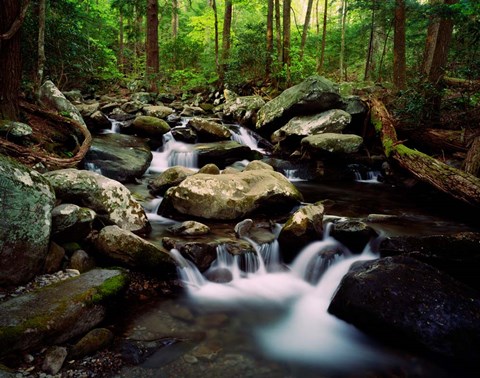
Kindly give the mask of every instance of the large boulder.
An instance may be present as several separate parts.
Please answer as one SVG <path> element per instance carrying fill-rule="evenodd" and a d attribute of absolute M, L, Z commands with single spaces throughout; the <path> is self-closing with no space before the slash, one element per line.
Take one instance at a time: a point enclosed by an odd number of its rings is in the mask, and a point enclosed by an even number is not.
<path fill-rule="evenodd" d="M 271 131 L 274 127 L 283 125 L 294 116 L 316 113 L 335 108 L 338 108 L 341 102 L 341 98 L 337 86 L 329 80 L 320 76 L 311 76 L 301 83 L 285 90 L 279 96 L 268 102 L 258 111 L 256 127 L 258 129 Z"/>
<path fill-rule="evenodd" d="M 94 172 L 74 169 L 63 169 L 45 173 L 44 175 L 52 185 L 58 198 L 65 202 L 76 204 L 83 207 L 87 207 L 95 211 L 98 217 L 109 224 L 113 224 L 117 225 L 121 228 L 137 233 L 147 233 L 152 229 L 143 208 L 133 197 L 128 189 L 120 183 Z"/>
<path fill-rule="evenodd" d="M 248 147 L 232 140 L 226 140 L 228 141 L 223 141 L 207 143 L 198 143 L 193 148 L 197 155 L 198 166 L 203 166 L 207 164 L 214 164 L 222 169 L 227 166 L 243 159 L 252 160 L 256 154 Z"/>
<path fill-rule="evenodd" d="M 140 135 L 148 137 L 161 138 L 165 134 L 170 131 L 170 127 L 166 121 L 162 119 L 156 117 L 150 116 L 137 116 L 131 126 L 132 131 Z"/>
<path fill-rule="evenodd" d="M 50 344 L 62 343 L 76 336 L 84 334 L 101 322 L 105 318 L 107 301 L 115 297 L 125 289 L 129 279 L 125 272 L 118 270 L 94 269 L 84 274 L 11 299 L 0 303 L 0 356 L 16 351 L 22 351 Z"/>
<path fill-rule="evenodd" d="M 56 109 L 60 113 L 66 114 L 68 118 L 70 118 L 76 121 L 80 124 L 86 127 L 86 125 L 79 110 L 74 106 L 54 84 L 52 81 L 48 80 L 40 87 L 40 102 L 46 107 Z"/>
<path fill-rule="evenodd" d="M 172 108 L 160 105 L 148 105 L 150 106 L 145 106 L 143 109 L 143 113 L 147 116 L 157 117 L 158 118 L 165 119 L 169 116 L 175 112 Z"/>
<path fill-rule="evenodd" d="M 157 176 L 151 179 L 148 183 L 148 189 L 152 195 L 159 195 L 163 196 L 165 194 L 166 190 L 181 183 L 186 177 L 193 175 L 196 172 L 186 167 L 180 166 L 175 166 L 170 168 L 169 168 Z"/>
<path fill-rule="evenodd" d="M 396 256 L 355 264 L 347 275 L 343 278 L 329 307 L 329 312 L 369 333 L 373 334 L 397 345 L 419 348 L 442 356 L 471 362 L 476 361 L 480 352 L 480 298 L 478 293 L 436 269 L 415 259 L 403 256 Z"/>
<path fill-rule="evenodd" d="M 202 141 L 207 142 L 223 140 L 227 140 L 231 137 L 231 133 L 228 128 L 220 124 L 206 119 L 196 117 L 188 120 L 187 126 L 192 128 L 196 130 L 198 138 Z"/>
<path fill-rule="evenodd" d="M 336 154 L 334 155 L 345 154 L 350 154 L 358 151 L 363 142 L 363 138 L 357 135 L 353 134 L 324 133 L 309 136 L 302 139 L 301 144 L 302 152 L 306 153 L 310 156 L 325 155 Z"/>
<path fill-rule="evenodd" d="M 253 126 L 256 122 L 257 114 L 258 110 L 264 106 L 265 102 L 262 97 L 257 95 L 251 96 L 236 97 L 228 98 L 223 107 L 223 112 L 225 117 L 233 119 L 241 124 L 248 126 Z"/>
<path fill-rule="evenodd" d="M 93 138 L 92 144 L 85 157 L 84 163 L 91 165 L 93 169 L 99 169 L 102 175 L 123 183 L 128 182 L 134 182 L 136 178 L 141 178 L 149 167 L 153 157 L 149 147 L 144 140 L 133 136 L 111 133 L 99 135 Z"/>
<path fill-rule="evenodd" d="M 40 272 L 43 267 L 48 251 L 51 228 L 51 213 L 54 206 L 55 198 L 54 192 L 48 181 L 37 172 L 30 169 L 7 157 L 0 155 L 0 207 L 1 211 L 0 226 L 0 285 L 19 284 L 27 281 Z"/>
<path fill-rule="evenodd" d="M 94 241 L 95 248 L 102 256 L 108 259 L 124 266 L 158 272 L 159 270 L 168 271 L 174 271 L 175 267 L 174 262 L 166 250 L 162 249 L 127 230 L 123 230 L 117 226 L 107 226 L 102 229 Z"/>
<path fill-rule="evenodd" d="M 54 208 L 52 212 L 52 238 L 56 241 L 61 243 L 64 242 L 80 242 L 84 239 L 91 233 L 93 222 L 97 216 L 93 210 L 86 208 L 82 208 L 76 205 L 65 203 L 67 204 L 62 204 Z"/>
<path fill-rule="evenodd" d="M 159 210 L 160 214 L 164 215 L 173 210 L 181 214 L 208 219 L 231 220 L 247 217 L 253 213 L 264 212 L 277 212 L 288 211 L 302 200 L 302 194 L 280 173 L 265 169 L 245 171 L 235 174 L 231 173 L 218 175 L 204 174 L 197 174 L 188 177 L 177 186 L 168 190 Z"/>
<path fill-rule="evenodd" d="M 303 116 L 298 116 L 293 118 L 284 126 L 275 132 L 272 136 L 272 141 L 278 142 L 293 136 L 298 143 L 303 137 L 311 135 L 323 133 L 341 133 L 349 123 L 351 120 L 351 115 L 341 109 L 333 109 L 318 114 Z"/>

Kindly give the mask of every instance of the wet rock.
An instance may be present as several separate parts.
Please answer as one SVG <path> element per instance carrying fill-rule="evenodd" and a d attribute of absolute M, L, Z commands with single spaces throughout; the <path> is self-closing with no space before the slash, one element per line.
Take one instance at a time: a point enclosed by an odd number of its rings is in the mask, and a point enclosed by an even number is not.
<path fill-rule="evenodd" d="M 216 249 L 218 244 L 217 242 L 211 242 L 193 241 L 183 240 L 167 237 L 163 237 L 162 242 L 163 246 L 168 250 L 175 249 L 179 251 L 183 256 L 193 262 L 200 271 L 204 271 L 208 269 L 212 263 L 217 257 Z"/>
<path fill-rule="evenodd" d="M 192 117 L 198 115 L 203 115 L 207 113 L 201 108 L 197 106 L 184 106 L 183 109 L 180 114 L 183 117 Z"/>
<path fill-rule="evenodd" d="M 170 232 L 174 235 L 191 236 L 196 236 L 205 235 L 210 233 L 210 228 L 202 223 L 194 221 L 184 221 L 186 222 L 169 227 L 168 230 Z"/>
<path fill-rule="evenodd" d="M 263 170 L 267 170 L 274 171 L 274 168 L 270 165 L 262 161 L 258 160 L 255 160 L 248 163 L 244 170 L 245 171 Z"/>
<path fill-rule="evenodd" d="M 213 174 L 220 174 L 220 169 L 214 164 L 205 164 L 198 172 L 198 173 Z"/>
<path fill-rule="evenodd" d="M 324 133 L 324 134 L 311 135 L 302 139 L 301 144 L 302 152 L 307 153 L 313 156 L 329 154 L 350 154 L 358 151 L 363 142 L 363 138 L 357 135 L 351 134 Z"/>
<path fill-rule="evenodd" d="M 196 130 L 200 142 L 211 142 L 215 141 L 226 140 L 231 137 L 231 133 L 228 128 L 218 123 L 201 118 L 196 117 L 189 120 L 186 127 L 190 127 Z"/>
<path fill-rule="evenodd" d="M 205 278 L 208 280 L 212 282 L 219 283 L 227 283 L 233 280 L 233 276 L 231 271 L 227 268 L 215 267 L 216 268 L 209 269 L 205 274 Z"/>
<path fill-rule="evenodd" d="M 12 121 L 6 120 L 0 120 L 0 135 L 9 140 L 13 139 L 18 141 L 31 135 L 32 133 L 32 129 L 29 125 L 19 122 Z"/>
<path fill-rule="evenodd" d="M 351 118 L 350 114 L 340 109 L 332 109 L 318 114 L 303 116 L 298 116 L 291 119 L 287 124 L 276 131 L 272 135 L 272 142 L 279 142 L 289 138 L 292 138 L 295 142 L 299 142 L 304 137 L 317 134 L 326 133 L 341 133 L 350 122 Z"/>
<path fill-rule="evenodd" d="M 83 97 L 80 90 L 77 90 L 73 89 L 75 90 L 65 91 L 63 92 L 64 96 L 70 101 L 74 103 L 79 103 L 83 101 Z"/>
<path fill-rule="evenodd" d="M 246 159 L 249 160 L 253 160 L 255 153 L 248 147 L 232 140 L 223 141 L 208 143 L 199 143 L 194 146 L 194 151 L 197 153 L 199 166 L 203 166 L 210 163 L 214 164 L 221 168 L 223 168 L 237 161 Z"/>
<path fill-rule="evenodd" d="M 165 212 L 173 209 L 181 214 L 208 219 L 231 220 L 244 218 L 256 212 L 277 212 L 288 211 L 302 200 L 302 196 L 295 186 L 288 181 L 285 177 L 277 172 L 262 169 L 242 172 L 235 174 L 225 174 L 219 175 L 197 174 L 188 177 L 177 186 L 169 189 L 166 193 L 159 210 L 159 214 L 166 216 Z"/>
<path fill-rule="evenodd" d="M 68 355 L 72 359 L 79 359 L 92 354 L 109 346 L 113 342 L 114 336 L 112 332 L 108 329 L 104 328 L 97 328 L 90 331 L 73 346 Z"/>
<path fill-rule="evenodd" d="M 87 168 L 90 164 L 94 169 L 99 169 L 102 175 L 123 183 L 128 182 L 134 182 L 136 178 L 142 177 L 150 165 L 153 156 L 147 143 L 142 139 L 132 136 L 112 133 L 95 136 L 97 137 L 93 138 L 92 144 L 84 159 Z"/>
<path fill-rule="evenodd" d="M 234 228 L 235 233 L 238 238 L 248 237 L 250 233 L 250 232 L 254 226 L 254 221 L 251 219 L 244 219 L 244 220 L 236 224 Z"/>
<path fill-rule="evenodd" d="M 323 224 L 324 208 L 321 203 L 317 203 L 304 206 L 297 210 L 287 221 L 282 228 L 279 237 L 279 242 L 283 252 L 284 259 L 287 261 L 291 261 L 303 247 L 315 240 L 321 240 L 323 237 Z"/>
<path fill-rule="evenodd" d="M 257 114 L 258 110 L 264 106 L 265 102 L 261 96 L 254 95 L 250 96 L 237 97 L 233 96 L 227 99 L 225 103 L 223 108 L 223 112 L 225 117 L 233 119 L 243 125 L 252 126 L 256 124 L 257 118 Z"/>
<path fill-rule="evenodd" d="M 87 272 L 95 267 L 95 261 L 83 250 L 77 250 L 72 254 L 68 267 L 69 269 L 73 269 L 77 270 L 81 273 Z"/>
<path fill-rule="evenodd" d="M 171 107 L 161 106 L 157 105 L 157 106 L 152 105 L 150 106 L 145 106 L 143 109 L 144 114 L 147 116 L 157 117 L 158 118 L 165 119 L 169 116 L 174 113 L 174 111 Z"/>
<path fill-rule="evenodd" d="M 415 259 L 403 256 L 395 256 L 367 262 L 355 264 L 341 282 L 333 298 L 328 311 L 338 317 L 353 324 L 366 332 L 380 337 L 393 344 L 419 348 L 438 355 L 470 363 L 476 361 L 480 348 L 480 298 L 478 293 L 434 268 Z"/>
<path fill-rule="evenodd" d="M 57 197 L 63 201 L 90 208 L 96 212 L 98 217 L 102 219 L 109 224 L 115 224 L 124 229 L 138 233 L 146 233 L 150 231 L 151 227 L 145 212 L 142 207 L 132 196 L 129 190 L 120 183 L 93 172 L 74 169 L 64 169 L 45 173 L 43 177 L 47 178 L 54 188 Z"/>
<path fill-rule="evenodd" d="M 332 82 L 320 76 L 311 76 L 301 83 L 286 90 L 278 96 L 264 105 L 258 112 L 258 119 L 256 125 L 256 129 L 266 129 L 271 130 L 276 125 L 280 126 L 283 125 L 294 116 L 316 113 L 326 110 L 337 108 L 341 100 L 337 86 Z"/>
<path fill-rule="evenodd" d="M 0 155 L 0 208 L 1 212 L 0 229 L 0 285 L 18 284 L 26 282 L 41 271 L 48 253 L 48 249 L 51 230 L 51 215 L 55 199 L 55 195 L 49 182 L 37 172 L 5 156 Z"/>
<path fill-rule="evenodd" d="M 103 112 L 99 111 L 96 111 L 86 118 L 87 125 L 91 128 L 96 129 L 105 129 L 110 128 L 111 124 L 110 121 Z"/>
<path fill-rule="evenodd" d="M 91 115 L 100 109 L 100 105 L 97 101 L 92 103 L 83 103 L 74 105 L 76 106 L 83 118 L 84 117 L 91 117 Z"/>
<path fill-rule="evenodd" d="M 65 249 L 59 245 L 52 241 L 50 244 L 48 254 L 45 261 L 44 270 L 45 273 L 53 273 L 58 271 L 61 267 L 63 261 L 65 257 Z"/>
<path fill-rule="evenodd" d="M 66 347 L 54 346 L 47 349 L 46 353 L 45 358 L 42 365 L 42 370 L 48 374 L 56 375 L 60 371 L 67 356 L 67 352 Z"/>
<path fill-rule="evenodd" d="M 377 232 L 371 227 L 362 221 L 353 219 L 337 219 L 333 223 L 330 235 L 336 239 L 344 245 L 352 252 L 361 253 L 364 249 L 370 240 L 378 236 Z"/>
<path fill-rule="evenodd" d="M 126 113 L 133 114 L 141 111 L 145 105 L 145 104 L 139 101 L 133 100 L 135 101 L 129 101 L 121 105 L 121 109 Z"/>
<path fill-rule="evenodd" d="M 463 282 L 477 289 L 480 289 L 480 282 L 478 278 L 480 271 L 480 233 L 472 232 L 463 232 L 455 234 L 443 235 L 413 236 L 391 236 L 384 239 L 379 246 L 379 251 L 382 256 L 390 256 L 402 254 L 406 254 L 419 260 L 434 266 L 439 269 L 451 275 L 458 280 Z"/>
<path fill-rule="evenodd" d="M 197 134 L 195 130 L 187 127 L 174 127 L 171 131 L 172 135 L 175 139 L 175 140 L 187 143 L 191 143 L 192 144 L 196 142 L 197 138 Z"/>
<path fill-rule="evenodd" d="M 192 175 L 196 172 L 186 167 L 180 166 L 175 166 L 167 169 L 159 175 L 150 180 L 148 184 L 148 189 L 152 195 L 159 195 L 163 196 L 165 194 L 166 190 L 181 183 L 187 177 Z"/>
<path fill-rule="evenodd" d="M 120 270 L 94 269 L 84 274 L 5 301 L 0 304 L 0 355 L 4 355 L 15 351 L 32 349 L 49 343 L 60 344 L 93 328 L 104 319 L 106 311 L 105 303 L 116 296 L 124 290 L 128 282 L 128 277 L 126 273 Z"/>
<path fill-rule="evenodd" d="M 131 232 L 122 229 L 117 226 L 107 226 L 102 229 L 94 241 L 94 245 L 97 251 L 102 255 L 107 258 L 125 266 L 144 269 L 151 271 L 162 271 L 169 272 L 175 269 L 174 261 L 170 256 L 167 251 L 145 240 Z"/>
<path fill-rule="evenodd" d="M 140 135 L 149 137 L 160 138 L 165 134 L 170 131 L 170 127 L 167 122 L 162 119 L 156 117 L 148 116 L 137 116 L 131 126 L 134 132 Z"/>
<path fill-rule="evenodd" d="M 82 208 L 77 205 L 71 204 L 61 204 L 53 209 L 52 214 L 52 235 L 53 239 L 60 243 L 71 242 L 78 242 L 83 240 L 91 233 L 93 222 L 97 216 L 93 210 L 86 208 Z"/>

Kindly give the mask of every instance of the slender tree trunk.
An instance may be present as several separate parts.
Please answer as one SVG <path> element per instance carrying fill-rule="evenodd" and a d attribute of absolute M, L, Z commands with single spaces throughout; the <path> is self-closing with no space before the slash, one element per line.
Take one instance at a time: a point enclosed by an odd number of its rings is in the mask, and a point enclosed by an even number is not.
<path fill-rule="evenodd" d="M 178 0 L 172 0 L 172 19 L 171 23 L 172 27 L 172 35 L 173 39 L 176 39 L 178 35 L 179 21 L 179 4 Z"/>
<path fill-rule="evenodd" d="M 425 105 L 423 115 L 424 124 L 436 124 L 440 122 L 440 110 L 442 97 L 441 93 L 442 89 L 441 80 L 443 76 L 448 57 L 448 53 L 453 29 L 453 20 L 437 16 L 433 16 L 428 27 L 424 57 L 422 65 L 422 73 L 428 85 L 425 94 Z M 458 0 L 430 0 L 430 4 L 433 6 L 445 4 L 449 5 L 458 3 Z"/>
<path fill-rule="evenodd" d="M 218 15 L 217 11 L 216 0 L 210 0 L 210 4 L 214 12 L 214 22 L 215 38 L 214 36 L 215 44 L 215 60 L 216 72 L 220 75 L 219 53 L 219 43 L 218 22 Z"/>
<path fill-rule="evenodd" d="M 220 78 L 222 83 L 224 82 L 224 78 L 225 72 L 227 68 L 227 63 L 229 56 L 231 40 L 231 31 L 232 17 L 233 9 L 232 0 L 225 0 L 225 5 L 224 20 L 222 38 L 222 56 L 221 73 Z"/>
<path fill-rule="evenodd" d="M 323 23 L 322 30 L 322 38 L 320 54 L 320 59 L 319 63 L 317 67 L 317 72 L 320 73 L 323 71 L 325 50 L 326 42 L 327 22 L 328 1 L 329 0 L 325 0 L 324 5 Z"/>
<path fill-rule="evenodd" d="M 282 32 L 281 19 L 280 4 L 280 0 L 274 0 L 275 16 L 275 25 L 276 35 L 277 57 L 277 61 L 282 64 Z"/>
<path fill-rule="evenodd" d="M 406 20 L 405 11 L 405 0 L 396 0 L 394 28 L 394 45 L 393 80 L 395 87 L 400 90 L 405 88 L 406 82 L 406 49 L 405 24 Z"/>
<path fill-rule="evenodd" d="M 159 69 L 159 59 L 158 36 L 158 0 L 148 0 L 147 5 L 147 25 L 146 48 L 146 78 L 151 91 L 154 92 L 158 90 L 157 84 Z"/>
<path fill-rule="evenodd" d="M 28 0 L 22 3 L 17 0 L 4 0 L 0 2 L 0 119 L 9 119 L 16 120 L 18 117 L 18 97 L 21 80 L 21 51 L 20 47 L 21 37 L 19 30 L 23 22 L 29 4 Z"/>
<path fill-rule="evenodd" d="M 369 42 L 366 61 L 365 67 L 364 78 L 365 81 L 369 79 L 370 75 L 373 70 L 373 57 L 375 40 L 375 30 L 376 8 L 376 0 L 374 0 L 372 7 L 371 20 L 370 33 Z"/>
<path fill-rule="evenodd" d="M 45 63 L 46 62 L 45 49 L 45 35 L 46 13 L 46 0 L 39 0 L 38 9 L 38 52 L 37 71 L 35 76 L 34 85 L 34 94 L 37 99 L 39 96 L 39 90 L 41 86 L 43 80 Z"/>
<path fill-rule="evenodd" d="M 125 73 L 124 49 L 124 27 L 123 12 L 121 9 L 119 12 L 119 50 L 118 63 L 120 72 Z"/>
<path fill-rule="evenodd" d="M 291 15 L 291 0 L 283 0 L 283 34 L 282 63 L 286 70 L 286 75 L 287 85 L 289 85 L 291 81 L 290 72 L 291 59 L 290 52 Z"/>
<path fill-rule="evenodd" d="M 340 79 L 343 79 L 345 75 L 344 71 L 345 71 L 344 67 L 345 63 L 345 36 L 346 30 L 347 8 L 348 4 L 347 0 L 342 0 L 341 19 L 341 44 L 339 68 L 340 70 Z"/>
<path fill-rule="evenodd" d="M 271 74 L 273 50 L 273 20 L 274 4 L 274 0 L 268 0 L 267 15 L 267 19 L 266 42 L 266 52 L 265 73 L 266 79 L 269 80 Z"/>
<path fill-rule="evenodd" d="M 311 16 L 313 4 L 313 0 L 308 0 L 307 9 L 305 17 L 305 19 L 303 27 L 303 31 L 301 40 L 300 55 L 300 60 L 302 60 L 303 59 L 304 51 L 307 39 Z"/>

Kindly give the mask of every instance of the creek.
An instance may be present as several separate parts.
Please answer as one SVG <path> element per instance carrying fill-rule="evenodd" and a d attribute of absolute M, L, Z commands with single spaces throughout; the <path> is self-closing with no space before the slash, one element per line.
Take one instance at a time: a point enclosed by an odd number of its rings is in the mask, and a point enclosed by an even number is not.
<path fill-rule="evenodd" d="M 435 363 L 403 351 L 394 350 L 371 339 L 352 326 L 328 314 L 327 308 L 340 280 L 353 262 L 377 258 L 373 241 L 362 250 L 350 251 L 329 235 L 326 222 L 324 239 L 306 246 L 290 264 L 285 264 L 277 241 L 264 245 L 254 245 L 256 253 L 233 257 L 220 246 L 217 250 L 217 259 L 204 274 L 175 250 L 170 251 L 179 266 L 178 273 L 184 287 L 183 295 L 175 299 L 161 299 L 135 309 L 124 330 L 127 339 L 153 346 L 155 351 L 138 366 L 124 368 L 121 377 L 196 377 L 204 375 L 211 377 L 321 377 L 389 376 L 398 373 L 402 376 L 442 376 L 443 372 Z M 284 172 L 297 186 L 308 203 L 329 199 L 333 203 L 328 214 L 339 217 L 364 218 L 371 214 L 393 215 L 402 221 L 390 224 L 372 225 L 380 235 L 448 233 L 473 230 L 473 214 L 458 211 L 458 206 L 441 195 L 427 191 L 413 191 L 379 182 L 376 178 L 378 173 L 370 171 L 363 175 L 352 166 L 352 180 L 321 183 L 304 180 L 296 169 Z M 156 244 L 169 233 L 165 230 L 177 221 L 156 214 L 162 198 L 152 198 L 145 185 L 151 177 L 176 164 L 198 169 L 192 145 L 176 141 L 169 132 L 163 139 L 163 147 L 155 152 L 149 170 L 138 183 L 126 185 L 143 203 L 153 229 L 148 239 Z M 235 140 L 263 153 L 252 134 L 238 125 L 229 125 L 235 132 Z M 207 223 L 213 230 L 213 235 L 221 235 L 224 229 L 233 225 Z M 211 282 L 205 277 L 212 273 L 225 278 L 226 283 Z M 344 253 L 322 257 L 322 251 L 340 250 Z"/>

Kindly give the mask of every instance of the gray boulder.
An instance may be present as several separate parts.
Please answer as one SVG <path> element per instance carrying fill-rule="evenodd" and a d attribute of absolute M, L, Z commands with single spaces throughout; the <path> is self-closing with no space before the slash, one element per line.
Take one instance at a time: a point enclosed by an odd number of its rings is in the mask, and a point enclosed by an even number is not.
<path fill-rule="evenodd" d="M 150 106 L 145 106 L 143 109 L 143 113 L 147 116 L 151 116 L 163 119 L 167 118 L 169 116 L 174 113 L 173 109 L 169 107 L 158 105 L 148 105 Z"/>
<path fill-rule="evenodd" d="M 156 117 L 148 116 L 137 116 L 131 126 L 132 131 L 140 135 L 148 137 L 160 137 L 170 131 L 170 127 L 167 122 L 162 119 Z"/>
<path fill-rule="evenodd" d="M 162 249 L 134 234 L 117 226 L 107 226 L 102 229 L 94 241 L 95 250 L 103 256 L 125 266 L 129 267 L 154 271 L 162 270 L 169 271 L 174 270 L 174 262 L 166 250 Z"/>
<path fill-rule="evenodd" d="M 40 87 L 40 101 L 44 106 L 49 107 L 55 109 L 60 113 L 66 113 L 68 118 L 70 118 L 76 121 L 82 125 L 86 127 L 85 123 L 79 111 L 63 94 L 53 83 L 52 81 L 48 80 Z"/>
<path fill-rule="evenodd" d="M 181 183 L 185 178 L 195 173 L 196 172 L 186 167 L 180 166 L 175 166 L 167 169 L 159 175 L 150 180 L 148 184 L 148 189 L 152 195 L 159 195 L 163 196 L 165 194 L 166 190 Z"/>
<path fill-rule="evenodd" d="M 47 256 L 51 229 L 51 214 L 55 200 L 55 194 L 49 182 L 37 172 L 30 169 L 7 157 L 0 155 L 0 208 L 2 213 L 0 223 L 0 285 L 20 284 L 27 281 L 40 272 Z"/>
<path fill-rule="evenodd" d="M 202 141 L 207 142 L 213 141 L 226 140 L 231 137 L 231 133 L 228 128 L 218 123 L 201 118 L 195 117 L 188 121 L 187 126 L 192 128 L 196 130 L 198 138 Z"/>
<path fill-rule="evenodd" d="M 248 126 L 252 126 L 256 124 L 258 110 L 264 106 L 265 102 L 262 97 L 257 95 L 249 96 L 238 97 L 232 96 L 232 98 L 228 98 L 223 107 L 223 113 L 225 117 L 233 119 L 241 124 Z"/>
<path fill-rule="evenodd" d="M 131 114 L 136 113 L 141 111 L 145 105 L 142 102 L 138 101 L 128 101 L 121 105 L 121 110 L 122 110 L 126 113 Z"/>
<path fill-rule="evenodd" d="M 95 211 L 87 208 L 83 208 L 73 204 L 61 204 L 53 209 L 52 214 L 52 237 L 55 241 L 63 243 L 64 242 L 80 242 L 88 236 L 92 230 L 92 224 L 96 217 Z"/>
<path fill-rule="evenodd" d="M 332 82 L 325 78 L 320 76 L 311 76 L 301 83 L 285 90 L 279 96 L 268 102 L 258 111 L 258 117 L 256 125 L 256 129 L 268 130 L 283 125 L 294 116 L 316 113 L 335 108 L 340 104 L 341 100 L 337 86 Z"/>
<path fill-rule="evenodd" d="M 458 359 L 469 362 L 477 362 L 480 351 L 480 298 L 477 292 L 459 283 L 446 274 L 442 273 L 436 269 L 415 259 L 403 256 L 396 256 L 355 264 L 342 280 L 333 298 L 328 310 L 332 314 L 352 324 L 365 331 L 398 345 L 421 348 L 429 352 L 445 357 Z"/>
<path fill-rule="evenodd" d="M 378 236 L 377 232 L 371 227 L 361 220 L 355 219 L 342 218 L 334 221 L 331 230 L 331 236 L 338 240 L 353 252 L 360 253 L 364 250 L 369 241 Z"/>
<path fill-rule="evenodd" d="M 164 215 L 172 210 L 181 214 L 208 219 L 229 220 L 234 220 L 247 217 L 256 212 L 277 212 L 288 211 L 302 200 L 302 196 L 295 186 L 281 174 L 270 170 L 262 169 L 241 172 L 237 174 L 223 174 L 219 175 L 201 174 L 196 174 L 188 177 L 177 186 L 168 190 L 158 212 Z"/>
<path fill-rule="evenodd" d="M 302 137 L 323 133 L 341 133 L 349 123 L 351 120 L 351 115 L 341 109 L 333 109 L 318 114 L 303 116 L 298 116 L 293 118 L 284 126 L 272 134 L 272 142 L 278 142 L 293 136 L 298 143 Z"/>
<path fill-rule="evenodd" d="M 198 236 L 205 235 L 210 233 L 210 228 L 206 225 L 202 223 L 194 221 L 184 221 L 186 222 L 169 227 L 168 230 L 170 232 L 174 235 L 187 236 Z"/>
<path fill-rule="evenodd" d="M 119 294 L 125 289 L 129 279 L 125 272 L 118 270 L 95 269 L 86 273 L 0 303 L 0 355 L 36 348 L 44 345 L 62 343 L 76 336 L 84 334 L 101 322 L 104 318 L 106 313 L 106 302 Z"/>
<path fill-rule="evenodd" d="M 251 160 L 255 157 L 255 153 L 247 146 L 231 140 L 224 141 L 207 143 L 198 143 L 193 148 L 197 155 L 198 166 L 203 166 L 211 163 L 216 165 L 222 169 L 229 165 L 234 163 L 234 162 L 246 159 Z"/>
<path fill-rule="evenodd" d="M 93 103 L 86 103 L 76 104 L 75 106 L 79 111 L 83 118 L 84 117 L 89 117 L 94 113 L 100 109 L 100 103 L 96 102 L 91 102 Z"/>
<path fill-rule="evenodd" d="M 83 207 L 87 207 L 95 211 L 100 219 L 110 224 L 115 224 L 124 229 L 138 233 L 146 233 L 150 231 L 151 227 L 145 212 L 142 207 L 133 197 L 128 189 L 120 183 L 116 181 L 93 172 L 74 169 L 64 169 L 45 173 L 44 175 L 52 185 L 58 198 L 65 202 L 73 203 Z"/>
<path fill-rule="evenodd" d="M 0 120 L 0 135 L 4 136 L 8 140 L 13 138 L 14 140 L 24 138 L 32 135 L 33 130 L 30 126 L 24 123 L 6 120 Z"/>
<path fill-rule="evenodd" d="M 133 136 L 112 133 L 99 135 L 93 138 L 92 144 L 83 161 L 87 164 L 91 164 L 94 169 L 99 169 L 102 175 L 123 183 L 128 182 L 134 182 L 136 178 L 142 177 L 150 165 L 153 156 L 147 143 L 142 139 Z"/>
<path fill-rule="evenodd" d="M 333 154 L 350 154 L 358 151 L 363 142 L 363 138 L 357 135 L 353 134 L 324 133 L 309 136 L 302 139 L 301 144 L 302 152 L 306 153 L 310 156 Z"/>

